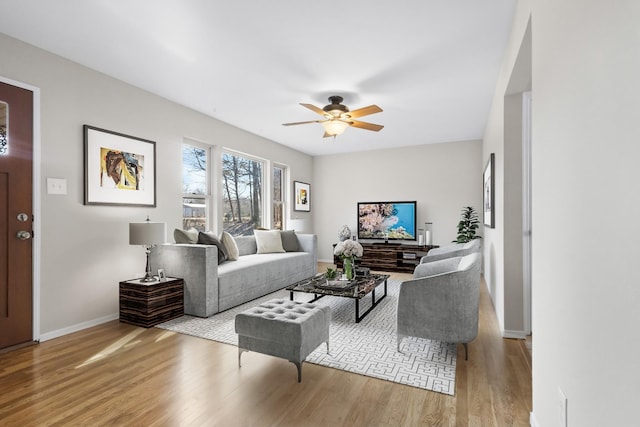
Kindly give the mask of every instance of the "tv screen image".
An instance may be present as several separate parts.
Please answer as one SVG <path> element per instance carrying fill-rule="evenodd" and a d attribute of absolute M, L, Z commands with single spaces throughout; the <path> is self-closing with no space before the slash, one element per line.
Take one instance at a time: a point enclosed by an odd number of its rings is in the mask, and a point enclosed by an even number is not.
<path fill-rule="evenodd" d="M 416 201 L 411 201 L 407 202 L 358 202 L 358 239 L 416 240 Z"/>

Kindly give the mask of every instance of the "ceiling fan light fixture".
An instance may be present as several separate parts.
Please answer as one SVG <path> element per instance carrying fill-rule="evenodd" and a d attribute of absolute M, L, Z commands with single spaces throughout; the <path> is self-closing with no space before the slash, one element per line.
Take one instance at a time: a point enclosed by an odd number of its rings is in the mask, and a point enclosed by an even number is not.
<path fill-rule="evenodd" d="M 322 123 L 323 126 L 326 133 L 331 136 L 336 136 L 342 134 L 346 129 L 349 125 L 348 123 L 340 120 L 330 120 Z"/>
<path fill-rule="evenodd" d="M 342 104 L 343 98 L 339 96 L 332 96 L 328 99 L 332 103 L 323 107 L 323 111 L 335 117 L 340 117 L 344 113 L 348 113 L 349 111 L 348 107 Z"/>

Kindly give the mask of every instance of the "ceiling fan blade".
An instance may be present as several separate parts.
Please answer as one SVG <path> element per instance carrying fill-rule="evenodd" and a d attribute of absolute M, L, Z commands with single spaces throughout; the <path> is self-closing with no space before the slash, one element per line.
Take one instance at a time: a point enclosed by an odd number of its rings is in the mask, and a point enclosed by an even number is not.
<path fill-rule="evenodd" d="M 289 123 L 285 123 L 281 125 L 285 126 L 288 126 L 305 124 L 316 123 L 320 123 L 323 121 L 319 120 L 313 120 L 311 121 L 295 122 Z"/>
<path fill-rule="evenodd" d="M 354 127 L 372 131 L 379 131 L 385 126 L 376 124 L 354 120 L 350 120 L 350 125 Z"/>
<path fill-rule="evenodd" d="M 299 104 L 309 109 L 322 116 L 325 116 L 326 112 L 320 108 L 310 104 L 301 103 Z"/>
<path fill-rule="evenodd" d="M 381 108 L 376 105 L 372 105 L 365 107 L 354 110 L 349 112 L 345 114 L 352 118 L 356 118 L 372 114 L 378 113 L 383 111 Z"/>

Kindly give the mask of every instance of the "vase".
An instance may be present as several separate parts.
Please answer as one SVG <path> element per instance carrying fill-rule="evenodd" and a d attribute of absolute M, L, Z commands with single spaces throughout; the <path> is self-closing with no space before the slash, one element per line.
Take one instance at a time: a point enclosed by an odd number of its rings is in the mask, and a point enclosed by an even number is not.
<path fill-rule="evenodd" d="M 347 280 L 352 280 L 354 276 L 354 259 L 351 257 L 345 257 L 343 260 L 343 270 Z"/>

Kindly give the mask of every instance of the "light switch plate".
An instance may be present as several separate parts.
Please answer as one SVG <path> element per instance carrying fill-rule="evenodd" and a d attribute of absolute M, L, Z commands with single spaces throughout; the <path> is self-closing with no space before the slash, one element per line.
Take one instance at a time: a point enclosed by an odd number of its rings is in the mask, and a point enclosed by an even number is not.
<path fill-rule="evenodd" d="M 67 180 L 60 178 L 47 178 L 47 194 L 67 195 Z"/>

